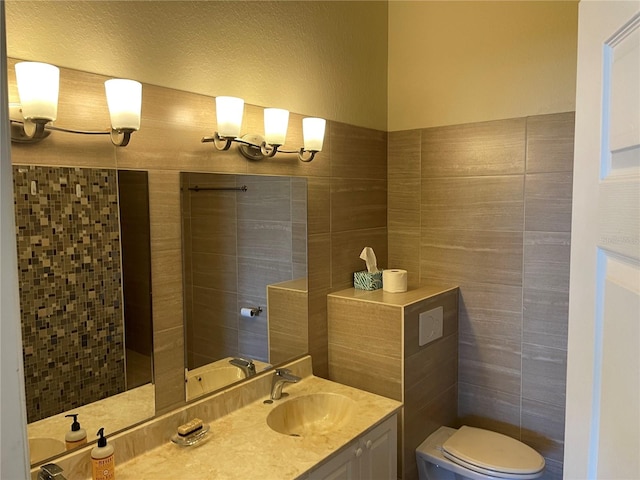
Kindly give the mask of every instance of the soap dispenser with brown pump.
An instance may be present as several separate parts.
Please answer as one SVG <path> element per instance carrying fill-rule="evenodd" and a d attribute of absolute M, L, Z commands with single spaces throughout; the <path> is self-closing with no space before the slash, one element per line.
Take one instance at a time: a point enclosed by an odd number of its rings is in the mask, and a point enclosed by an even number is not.
<path fill-rule="evenodd" d="M 78 414 L 69 414 L 64 416 L 74 418 L 70 429 L 65 435 L 65 440 L 66 450 L 69 450 L 81 445 L 87 444 L 87 435 L 85 429 L 81 428 L 80 424 L 77 419 Z"/>
<path fill-rule="evenodd" d="M 107 444 L 107 440 L 104 436 L 104 428 L 100 428 L 97 433 L 98 438 L 97 446 L 91 450 L 92 472 L 92 476 L 93 480 L 115 480 L 115 466 L 114 449 L 112 445 Z"/>

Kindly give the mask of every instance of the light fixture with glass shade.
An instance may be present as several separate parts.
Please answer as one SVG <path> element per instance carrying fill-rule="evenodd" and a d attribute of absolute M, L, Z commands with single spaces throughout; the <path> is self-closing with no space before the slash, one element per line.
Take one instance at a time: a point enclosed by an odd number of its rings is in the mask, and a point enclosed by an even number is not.
<path fill-rule="evenodd" d="M 57 117 L 57 112 L 59 85 L 59 69 L 53 65 L 37 62 L 20 62 L 15 65 L 16 76 L 18 92 L 20 96 L 25 135 L 35 139 L 41 139 L 48 135 L 45 131 L 45 125 L 50 122 L 55 121 Z"/>
<path fill-rule="evenodd" d="M 110 132 L 113 145 L 126 146 L 130 139 L 131 133 L 139 130 L 140 126 L 141 111 L 142 89 L 141 83 L 133 80 L 123 79 L 113 79 L 105 81 L 105 89 L 112 127 Z"/>
<path fill-rule="evenodd" d="M 118 79 L 106 80 L 105 87 L 112 129 L 104 131 L 91 131 L 63 128 L 50 124 L 57 119 L 57 110 L 59 86 L 59 69 L 53 65 L 37 62 L 20 62 L 15 65 L 17 86 L 20 99 L 19 109 L 23 120 L 11 119 L 11 129 L 12 141 L 20 143 L 32 143 L 44 139 L 53 131 L 91 135 L 109 135 L 113 144 L 117 146 L 126 146 L 129 142 L 131 134 L 140 128 L 142 85 L 135 80 Z"/>
<path fill-rule="evenodd" d="M 212 137 L 203 137 L 201 141 L 213 143 L 216 148 L 221 151 L 228 150 L 233 143 L 238 143 L 240 154 L 251 160 L 260 160 L 266 157 L 272 157 L 279 153 L 297 154 L 300 161 L 309 162 L 313 160 L 316 153 L 322 150 L 326 120 L 319 118 L 303 118 L 303 128 L 304 146 L 297 150 L 286 150 L 280 149 L 285 142 L 288 127 L 289 111 L 277 108 L 265 108 L 264 113 L 264 137 L 258 134 L 246 134 L 240 137 L 241 127 L 244 108 L 244 101 L 236 97 L 218 96 L 216 100 L 216 114 L 218 129 Z"/>

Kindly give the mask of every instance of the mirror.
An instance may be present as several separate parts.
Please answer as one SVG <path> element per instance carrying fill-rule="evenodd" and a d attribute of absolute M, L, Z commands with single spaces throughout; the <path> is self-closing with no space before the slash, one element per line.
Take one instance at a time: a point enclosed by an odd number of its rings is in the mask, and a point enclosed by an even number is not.
<path fill-rule="evenodd" d="M 293 306 L 296 297 L 306 310 L 307 246 L 307 178 L 292 177 L 181 172 L 181 206 L 182 212 L 185 339 L 185 363 L 187 367 L 186 396 L 189 400 L 245 378 L 247 371 L 230 363 L 233 358 L 251 359 L 258 373 L 271 365 L 307 352 L 306 343 L 301 343 L 294 330 L 284 324 L 296 315 Z M 294 337 L 288 340 L 287 333 Z"/>
<path fill-rule="evenodd" d="M 80 413 L 80 424 L 87 430 L 89 442 L 93 440 L 97 429 L 102 426 L 108 426 L 108 433 L 112 434 L 133 424 L 139 419 L 151 417 L 158 411 L 164 413 L 185 403 L 185 349 L 190 343 L 184 340 L 183 277 L 183 261 L 179 253 L 182 246 L 180 223 L 180 174 L 177 165 L 184 164 L 184 170 L 247 172 L 244 158 L 236 162 L 231 152 L 216 154 L 206 160 L 200 155 L 208 155 L 207 151 L 200 151 L 196 142 L 197 155 L 180 160 L 180 164 L 171 163 L 172 154 L 146 157 L 148 145 L 164 144 L 160 140 L 170 136 L 166 135 L 165 123 L 160 122 L 158 128 L 151 128 L 138 132 L 137 141 L 126 150 L 116 150 L 115 155 L 110 148 L 96 141 L 95 146 L 86 144 L 74 137 L 55 136 L 46 140 L 58 140 L 33 146 L 12 145 L 12 158 L 16 166 L 41 165 L 73 166 L 71 172 L 105 169 L 101 175 L 117 172 L 116 166 L 143 169 L 148 173 L 149 206 L 151 217 L 155 244 L 164 248 L 154 260 L 152 277 L 156 286 L 153 299 L 156 304 L 166 308 L 154 312 L 153 338 L 156 355 L 154 382 L 151 388 L 153 397 L 149 402 L 148 410 L 137 413 L 134 419 L 125 418 L 124 412 L 133 412 L 141 409 L 129 407 L 131 401 L 120 397 L 131 390 L 98 399 L 102 406 L 108 401 L 117 413 L 109 416 L 119 421 L 92 423 L 95 419 L 93 415 L 85 413 L 80 403 L 73 403 L 69 408 L 75 413 Z M 238 305 L 265 305 L 263 316 L 252 319 L 256 325 L 264 322 L 260 331 L 244 329 L 246 317 L 238 318 L 237 323 L 241 325 L 237 351 L 232 351 L 226 355 L 251 356 L 261 369 L 259 362 L 277 365 L 308 352 L 320 351 L 319 359 L 324 355 L 322 337 L 312 346 L 310 332 L 323 322 L 321 316 L 316 314 L 316 323 L 311 327 L 308 320 L 309 305 L 307 287 L 306 226 L 300 232 L 297 228 L 306 225 L 306 193 L 301 202 L 294 202 L 290 208 L 295 212 L 300 211 L 305 220 L 291 226 L 294 235 L 289 243 L 299 241 L 301 245 L 297 258 L 292 263 L 293 275 L 277 278 L 264 283 L 260 293 L 245 299 L 236 298 L 234 313 L 238 315 Z M 47 321 L 48 312 L 44 309 L 31 313 L 31 320 L 41 322 L 24 335 L 33 335 L 36 347 L 30 349 L 28 355 L 36 356 L 43 348 L 47 359 L 52 358 L 52 363 L 34 368 L 28 367 L 25 384 L 30 388 L 30 379 L 43 375 L 47 380 L 42 387 L 34 386 L 33 392 L 43 389 L 58 390 L 61 386 L 54 382 L 49 370 L 66 369 L 79 376 L 85 373 L 84 366 L 76 371 L 70 366 L 60 367 L 61 363 L 44 347 L 60 344 L 67 332 L 66 327 L 57 327 L 56 332 Z M 56 413 L 50 412 L 49 416 L 43 415 L 41 420 L 29 420 L 28 432 L 33 441 L 29 448 L 31 452 L 44 452 L 34 458 L 34 463 L 41 463 L 60 450 L 61 440 L 69 429 L 71 421 L 63 415 L 70 410 L 60 410 Z M 295 158 L 285 159 L 281 161 L 251 164 L 252 173 L 262 173 L 266 179 L 272 174 L 291 174 L 293 179 L 287 178 L 293 189 L 311 182 L 312 175 L 305 177 L 309 172 L 307 163 L 303 168 Z M 77 89 L 78 95 L 72 102 L 80 102 L 87 98 L 93 99 L 96 95 L 86 86 L 90 83 L 85 72 L 67 71 L 65 75 Z M 59 222 L 69 230 L 75 222 L 90 221 L 74 210 L 77 201 L 80 205 L 89 199 L 82 197 L 87 191 L 80 188 L 81 198 L 75 197 L 76 191 L 65 186 L 71 198 L 71 213 Z M 164 94 L 159 97 L 168 105 L 183 105 L 196 111 L 200 104 L 197 95 L 181 92 L 178 98 L 168 102 Z M 120 310 L 126 317 L 124 337 L 126 347 L 132 335 L 125 330 L 129 325 L 128 301 L 132 296 L 125 292 Z M 122 280 L 125 289 L 129 277 L 126 273 L 126 257 L 129 250 L 125 243 L 125 238 L 121 237 L 122 244 L 119 248 L 123 257 L 125 271 Z M 25 207 L 25 232 L 38 218 L 34 212 Z M 101 301 L 104 288 L 100 285 L 85 302 Z M 318 162 L 311 165 L 312 171 L 328 172 L 327 163 Z M 315 208 L 328 214 L 329 204 L 322 196 L 315 195 L 315 202 L 322 201 L 322 209 Z M 25 181 L 19 195 L 31 195 L 31 181 Z M 266 284 L 273 293 L 269 298 L 276 298 L 275 305 L 269 305 L 270 300 L 264 301 Z M 148 108 L 148 119 L 152 125 L 159 119 L 153 108 Z M 264 193 L 254 209 L 271 201 L 269 192 Z M 98 375 L 100 366 L 105 366 L 103 361 L 89 367 L 91 375 Z M 34 255 L 33 249 L 44 247 L 28 244 L 25 260 Z M 118 331 L 114 325 L 113 332 L 107 328 L 102 334 L 110 338 L 117 332 L 122 336 L 122 328 Z M 83 347 L 83 341 L 88 342 L 94 338 L 79 336 L 75 343 Z M 227 367 L 229 357 L 219 357 L 215 355 L 210 362 L 224 360 Z M 120 203 L 126 202 L 124 192 L 130 192 L 128 187 L 120 192 Z M 15 97 L 15 81 L 10 79 L 10 92 Z M 132 363 L 133 355 L 129 355 L 120 368 Z M 35 410 L 42 411 L 44 402 L 36 402 Z M 81 232 L 77 232 L 74 241 L 85 240 Z M 262 110 L 251 108 L 250 113 L 255 116 Z M 252 280 L 257 280 L 256 272 L 249 271 Z M 59 293 L 66 293 L 66 279 Z M 142 253 L 136 253 L 132 259 L 142 259 Z M 82 273 L 82 258 L 72 260 L 80 263 L 79 267 Z M 76 274 L 69 277 L 69 282 L 77 281 Z M 59 259 L 51 258 L 49 268 Z M 244 349 L 248 345 L 256 346 L 255 350 Z M 171 124 L 171 129 L 182 124 L 176 120 L 176 125 Z M 281 279 L 295 278 L 283 284 Z M 152 106 L 156 104 L 154 97 L 150 97 Z M 217 382 L 221 376 L 216 373 L 214 377 Z M 89 246 L 94 241 L 94 237 L 90 237 Z M 93 183 L 85 182 L 87 186 L 93 187 Z M 95 318 L 82 321 L 95 322 Z M 50 426 L 45 429 L 40 422 Z M 14 60 L 10 60 L 11 72 Z M 29 394 L 28 401 L 35 397 Z M 58 178 L 59 172 L 51 177 Z M 100 90 L 100 100 L 104 93 Z M 54 167 L 36 167 L 45 169 Z M 63 189 L 59 183 L 57 189 Z M 75 245 L 71 243 L 63 248 Z"/>
<path fill-rule="evenodd" d="M 97 429 L 106 424 L 115 432 L 154 415 L 154 391 L 152 381 L 152 350 L 150 242 L 147 172 L 108 169 L 14 165 L 14 189 L 27 414 L 32 465 L 64 451 L 64 437 L 71 425 L 67 413 L 76 413 L 91 442 Z"/>

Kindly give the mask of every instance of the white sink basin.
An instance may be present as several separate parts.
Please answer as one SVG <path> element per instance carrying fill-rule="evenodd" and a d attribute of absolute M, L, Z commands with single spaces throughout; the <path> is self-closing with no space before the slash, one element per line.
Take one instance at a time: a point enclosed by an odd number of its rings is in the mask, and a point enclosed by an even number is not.
<path fill-rule="evenodd" d="M 55 455 L 57 455 L 65 451 L 65 443 L 59 440 L 51 438 L 29 438 L 30 463 L 33 464 L 39 462 Z"/>
<path fill-rule="evenodd" d="M 304 437 L 328 434 L 349 422 L 355 409 L 355 402 L 351 399 L 340 394 L 324 393 L 315 393 L 290 399 L 276 406 L 267 416 L 267 423 L 272 430 L 285 435 Z"/>

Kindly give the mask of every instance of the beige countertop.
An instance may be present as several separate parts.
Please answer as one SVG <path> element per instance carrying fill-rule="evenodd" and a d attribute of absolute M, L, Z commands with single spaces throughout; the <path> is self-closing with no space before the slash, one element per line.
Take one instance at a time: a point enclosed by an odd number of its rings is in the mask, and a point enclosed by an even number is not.
<path fill-rule="evenodd" d="M 308 292 L 308 287 L 307 278 L 306 277 L 268 285 L 268 287 L 292 290 L 303 292 Z"/>
<path fill-rule="evenodd" d="M 169 441 L 120 465 L 116 459 L 116 476 L 117 480 L 164 479 L 199 480 L 205 478 L 245 480 L 251 478 L 284 480 L 297 478 L 375 425 L 399 410 L 402 403 L 310 375 L 296 384 L 284 385 L 289 396 L 265 405 L 266 396 L 217 419 L 202 419 L 211 426 L 206 440 L 194 446 L 182 447 Z M 295 437 L 275 432 L 267 424 L 266 418 L 270 411 L 283 403 L 298 397 L 319 392 L 340 394 L 351 398 L 356 404 L 348 422 L 332 433 L 305 437 Z"/>
<path fill-rule="evenodd" d="M 403 307 L 424 299 L 459 288 L 453 284 L 448 286 L 428 286 L 410 289 L 406 292 L 398 293 L 394 293 L 386 292 L 382 289 L 374 290 L 370 291 L 352 288 L 346 289 L 329 294 L 328 296 L 346 299 L 351 299 L 368 302 L 384 304 L 394 306 Z"/>
<path fill-rule="evenodd" d="M 274 373 L 264 372 L 166 413 L 119 433 L 108 434 L 108 440 L 115 450 L 116 476 L 117 480 L 176 479 L 201 479 L 208 478 L 245 480 L 249 478 L 283 480 L 297 478 L 382 421 L 401 409 L 402 403 L 393 400 L 313 376 L 311 356 L 305 355 L 281 365 L 303 380 L 295 384 L 285 384 L 284 391 L 289 395 L 271 404 L 262 403 L 268 399 Z M 328 393 L 347 397 L 353 401 L 342 399 L 340 404 L 351 404 L 351 413 L 341 425 L 330 433 L 296 437 L 279 433 L 271 429 L 266 422 L 269 412 L 288 402 L 315 393 Z M 52 460 L 63 470 L 67 480 L 86 480 L 91 478 L 91 445 L 68 452 Z M 194 418 L 199 418 L 211 426 L 205 441 L 191 447 L 181 447 L 171 442 L 179 426 Z M 31 480 L 37 480 L 39 468 L 31 468 Z M 110 421 L 104 426 L 111 433 Z M 339 407 L 331 412 L 343 411 Z"/>
<path fill-rule="evenodd" d="M 28 424 L 27 429 L 29 439 L 50 438 L 62 442 L 60 452 L 64 451 L 65 434 L 70 430 L 72 419 L 64 416 L 73 413 L 78 414 L 78 420 L 87 433 L 87 441 L 91 442 L 97 439 L 96 434 L 99 428 L 107 426 L 111 432 L 115 432 L 153 417 L 155 413 L 155 393 L 154 386 L 150 383 L 98 401 Z M 32 464 L 42 460 L 47 456 L 39 456 L 31 451 Z"/>

